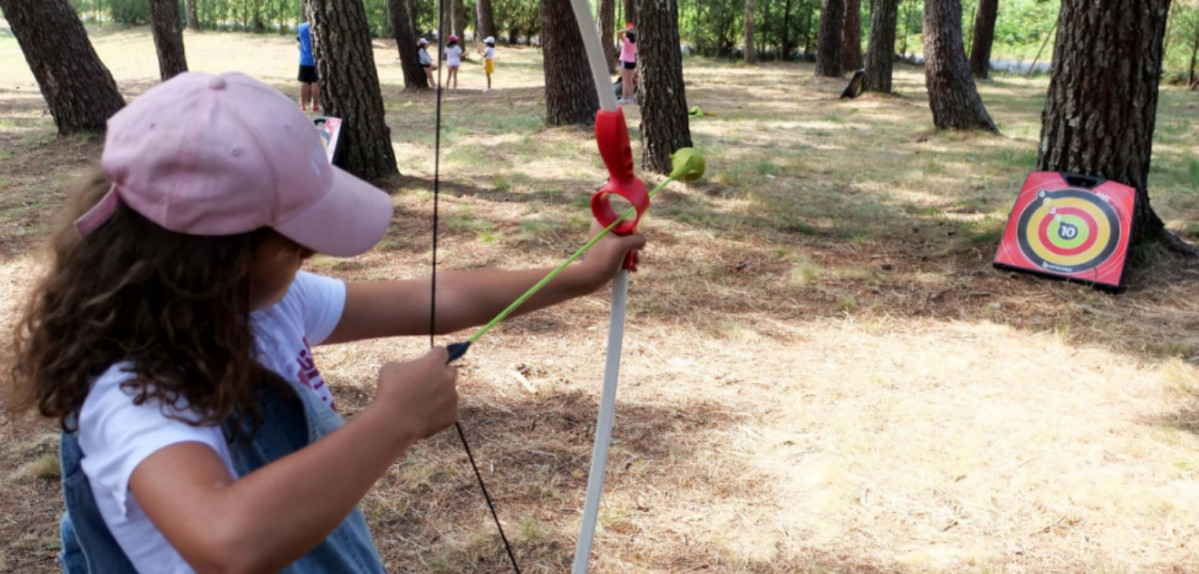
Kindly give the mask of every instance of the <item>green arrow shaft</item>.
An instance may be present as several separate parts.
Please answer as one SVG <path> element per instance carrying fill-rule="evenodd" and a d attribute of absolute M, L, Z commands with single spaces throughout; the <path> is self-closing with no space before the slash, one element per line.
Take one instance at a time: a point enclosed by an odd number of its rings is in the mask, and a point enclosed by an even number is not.
<path fill-rule="evenodd" d="M 468 339 L 468 343 L 474 343 L 494 326 L 506 318 L 521 305 L 540 290 L 569 265 L 580 257 L 611 231 L 615 226 L 636 213 L 635 208 L 630 207 L 619 217 L 600 232 L 534 285 L 494 318 L 478 330 Z M 676 178 L 671 176 L 649 192 L 649 197 L 653 197 L 667 184 Z"/>

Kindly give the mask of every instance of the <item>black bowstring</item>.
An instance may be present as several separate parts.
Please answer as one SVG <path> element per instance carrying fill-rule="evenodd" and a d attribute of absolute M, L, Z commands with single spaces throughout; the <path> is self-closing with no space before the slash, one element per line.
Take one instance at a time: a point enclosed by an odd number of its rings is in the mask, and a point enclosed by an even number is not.
<path fill-rule="evenodd" d="M 439 61 L 437 77 L 435 151 L 434 195 L 432 241 L 431 305 L 430 312 L 430 345 L 435 346 L 436 320 L 437 253 L 439 220 L 439 184 L 440 138 L 442 93 L 442 70 L 444 66 L 440 60 L 445 53 L 444 34 L 444 0 L 438 0 L 438 47 Z M 498 530 L 515 573 L 521 574 L 510 544 L 506 537 L 493 502 L 482 477 L 466 438 L 462 424 L 459 420 L 455 425 L 456 430 Z"/>

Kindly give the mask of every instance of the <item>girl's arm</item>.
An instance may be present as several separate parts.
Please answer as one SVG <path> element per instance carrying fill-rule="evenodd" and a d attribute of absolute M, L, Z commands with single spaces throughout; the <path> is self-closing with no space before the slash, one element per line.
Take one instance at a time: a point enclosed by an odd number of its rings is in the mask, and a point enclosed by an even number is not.
<path fill-rule="evenodd" d="M 392 336 L 427 335 L 429 330 L 430 277 L 420 279 L 353 283 L 347 285 L 345 308 L 338 325 L 323 344 Z M 473 271 L 443 271 L 437 273 L 435 333 L 450 333 L 489 321 L 550 272 L 551 268 L 510 271 L 487 270 Z M 593 292 L 614 277 L 627 252 L 644 246 L 645 240 L 640 234 L 623 237 L 609 235 L 597 243 L 582 261 L 568 267 L 516 310 L 512 316 L 523 314 Z M 593 223 L 592 234 L 603 228 Z"/>
<path fill-rule="evenodd" d="M 348 423 L 321 440 L 237 480 L 233 480 L 215 451 L 200 443 L 179 443 L 162 449 L 146 458 L 133 472 L 128 487 L 149 518 L 172 545 L 197 572 L 276 572 L 304 555 L 336 529 L 379 477 L 410 445 L 441 430 L 458 420 L 456 367 L 445 365 L 448 355 L 444 348 L 435 348 L 419 361 L 386 364 L 380 372 L 376 399 Z"/>

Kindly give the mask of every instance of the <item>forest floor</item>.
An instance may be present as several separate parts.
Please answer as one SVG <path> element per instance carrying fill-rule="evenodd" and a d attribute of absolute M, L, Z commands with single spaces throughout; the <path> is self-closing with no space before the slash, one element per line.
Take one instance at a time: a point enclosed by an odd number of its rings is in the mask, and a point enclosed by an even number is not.
<path fill-rule="evenodd" d="M 690 120 L 691 135 L 709 163 L 703 182 L 668 185 L 641 226 L 650 243 L 632 283 L 614 437 L 592 562 L 594 572 L 1196 572 L 1199 561 L 1199 267 L 1155 250 L 1139 250 L 1122 295 L 992 269 L 999 237 L 1025 176 L 1034 166 L 1047 80 L 999 75 L 979 89 L 1004 136 L 934 131 L 919 68 L 897 67 L 894 95 L 837 100 L 843 82 L 814 80 L 810 64 L 743 64 L 685 58 L 687 102 L 710 113 Z M 608 297 L 602 293 L 503 324 L 473 347 L 461 370 L 463 425 L 524 572 L 567 572 L 579 526 L 604 360 Z M 587 129 L 545 127 L 540 51 L 500 45 L 494 91 L 485 94 L 478 56 L 463 64 L 459 89 L 442 99 L 441 268 L 549 266 L 586 240 L 588 198 L 605 176 Z M 41 246 L 72 183 L 98 160 L 102 141 L 92 137 L 60 138 L 12 36 L 0 36 L 0 320 L 7 330 L 45 259 Z M 457 438 L 449 431 L 414 447 L 362 502 L 391 572 L 508 572 L 507 559 Z M 401 177 L 384 182 L 397 207 L 393 228 L 376 250 L 350 261 L 316 257 L 312 269 L 351 280 L 417 276 L 429 272 L 435 94 L 404 92 L 394 43 L 377 41 L 375 55 Z M 52 424 L 0 417 L 0 572 L 53 572 L 60 508 Z M 1171 229 L 1199 241 L 1199 95 L 1162 88 L 1150 181 L 1153 205 Z M 245 70 L 295 95 L 296 44 L 288 37 L 189 32 L 185 45 L 192 70 Z M 367 405 L 381 363 L 419 355 L 429 341 L 413 338 L 319 348 L 318 361 L 347 417 Z M 155 52 L 147 29 L 105 29 L 92 40 L 128 99 L 157 83 Z M 638 107 L 627 107 L 638 159 Z"/>

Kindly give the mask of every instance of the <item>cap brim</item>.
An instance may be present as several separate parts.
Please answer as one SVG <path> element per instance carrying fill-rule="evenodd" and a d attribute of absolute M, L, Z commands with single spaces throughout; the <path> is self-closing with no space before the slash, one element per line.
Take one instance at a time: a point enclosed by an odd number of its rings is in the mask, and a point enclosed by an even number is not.
<path fill-rule="evenodd" d="M 342 257 L 358 255 L 368 250 L 382 239 L 390 223 L 393 213 L 391 198 L 383 191 L 364 181 L 334 166 L 332 186 L 324 198 L 304 211 L 286 221 L 276 224 L 273 228 L 282 235 L 308 248 L 327 255 Z"/>

